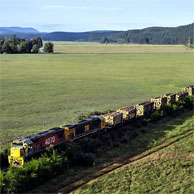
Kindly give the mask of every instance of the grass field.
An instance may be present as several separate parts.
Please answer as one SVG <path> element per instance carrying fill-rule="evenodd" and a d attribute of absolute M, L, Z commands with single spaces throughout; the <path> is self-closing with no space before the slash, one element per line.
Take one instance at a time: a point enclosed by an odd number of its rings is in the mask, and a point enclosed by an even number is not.
<path fill-rule="evenodd" d="M 149 139 L 150 152 L 151 154 L 136 161 L 132 162 L 97 179 L 91 181 L 86 185 L 72 192 L 73 194 L 108 193 L 146 193 L 150 194 L 161 193 L 171 193 L 175 194 L 186 193 L 191 194 L 194 190 L 194 181 L 193 177 L 194 171 L 194 131 L 193 116 L 184 120 L 187 117 L 181 117 L 167 124 L 163 124 L 151 131 L 143 137 L 136 138 L 131 144 L 128 154 L 130 155 L 133 151 L 132 147 L 136 146 L 138 150 L 142 146 L 139 146 L 140 142 L 143 144 L 148 144 Z M 163 127 L 169 128 L 163 131 L 163 138 L 158 136 L 162 131 Z M 162 150 L 161 146 L 162 144 L 166 144 Z M 157 138 L 153 143 L 153 137 Z M 157 151 L 158 148 L 161 148 Z"/>
<path fill-rule="evenodd" d="M 103 54 L 106 53 L 113 53 L 121 53 L 119 54 L 126 53 L 194 53 L 193 49 L 188 49 L 183 45 L 159 45 L 131 44 L 103 44 L 91 42 L 61 42 L 55 41 L 57 42 L 52 42 L 54 43 L 55 53 L 86 53 L 90 54 L 99 53 Z"/>
<path fill-rule="evenodd" d="M 83 47 L 80 47 L 80 43 L 71 47 L 72 43 L 68 46 L 68 44 L 58 43 L 63 46 L 58 50 L 61 52 L 68 47 L 72 53 L 77 53 L 76 48 L 81 53 L 75 54 L 10 54 L 0 55 L 0 61 L 1 65 L 0 70 L 1 75 L 0 79 L 1 99 L 0 141 L 2 148 L 12 140 L 27 135 L 44 130 L 48 128 L 73 121 L 81 114 L 97 110 L 102 111 L 106 109 L 114 109 L 121 106 L 131 104 L 135 104 L 159 95 L 180 90 L 181 88 L 194 82 L 193 77 L 194 73 L 193 54 L 190 50 L 186 51 L 185 47 L 183 53 L 163 53 L 164 49 L 168 52 L 168 46 L 156 46 L 162 49 L 161 53 L 154 53 L 155 49 L 152 48 L 152 55 L 149 50 L 150 46 L 144 46 L 144 53 L 138 53 L 138 48 L 136 53 L 120 53 L 120 48 L 124 45 L 112 45 L 118 54 L 104 54 L 100 53 L 92 54 L 81 54 Z M 90 43 L 87 49 L 91 51 L 100 44 Z M 109 52 L 109 47 L 103 46 L 105 50 Z M 175 46 L 182 49 L 183 46 Z"/>

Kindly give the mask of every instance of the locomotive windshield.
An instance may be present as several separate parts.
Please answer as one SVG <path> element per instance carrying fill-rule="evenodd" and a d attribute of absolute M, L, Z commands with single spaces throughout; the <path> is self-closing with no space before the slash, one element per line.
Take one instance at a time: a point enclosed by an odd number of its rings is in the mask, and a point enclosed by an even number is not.
<path fill-rule="evenodd" d="M 23 148 L 23 144 L 21 143 L 12 143 L 12 148 Z"/>

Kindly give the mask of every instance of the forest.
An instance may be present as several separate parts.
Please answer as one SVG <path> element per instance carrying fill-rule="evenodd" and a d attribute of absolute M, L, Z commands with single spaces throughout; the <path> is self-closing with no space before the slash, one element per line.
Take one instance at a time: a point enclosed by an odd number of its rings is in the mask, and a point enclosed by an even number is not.
<path fill-rule="evenodd" d="M 142 29 L 138 29 L 125 31 L 111 31 L 107 30 L 101 31 L 79 32 L 55 32 L 47 33 L 35 31 L 22 31 L 19 29 L 17 29 L 21 31 L 8 31 L 8 29 L 4 30 L 0 29 L 1 30 L 0 35 L 6 37 L 10 37 L 14 35 L 21 38 L 32 39 L 37 37 L 37 36 L 41 37 L 45 41 L 74 41 L 91 42 L 112 43 L 143 44 L 184 44 L 189 41 L 190 44 L 193 44 L 194 40 L 194 35 L 193 31 L 194 27 L 194 23 L 191 24 L 182 26 L 174 27 L 151 27 Z"/>

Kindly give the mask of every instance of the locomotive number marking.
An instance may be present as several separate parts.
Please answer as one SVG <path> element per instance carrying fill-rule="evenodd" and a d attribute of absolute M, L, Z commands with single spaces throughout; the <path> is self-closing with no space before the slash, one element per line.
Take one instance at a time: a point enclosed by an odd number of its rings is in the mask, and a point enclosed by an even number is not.
<path fill-rule="evenodd" d="M 54 143 L 55 143 L 55 136 L 51 137 L 50 137 L 45 140 L 45 144 L 48 145 Z"/>

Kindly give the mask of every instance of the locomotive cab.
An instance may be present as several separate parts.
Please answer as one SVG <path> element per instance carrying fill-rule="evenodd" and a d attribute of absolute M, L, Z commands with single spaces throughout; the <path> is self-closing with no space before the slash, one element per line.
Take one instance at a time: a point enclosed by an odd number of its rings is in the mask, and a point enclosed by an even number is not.
<path fill-rule="evenodd" d="M 11 166 L 15 166 L 15 167 L 19 166 L 23 166 L 25 157 L 28 155 L 28 144 L 23 141 L 19 140 L 16 140 L 11 143 L 10 153 L 8 157 L 8 161 Z"/>

